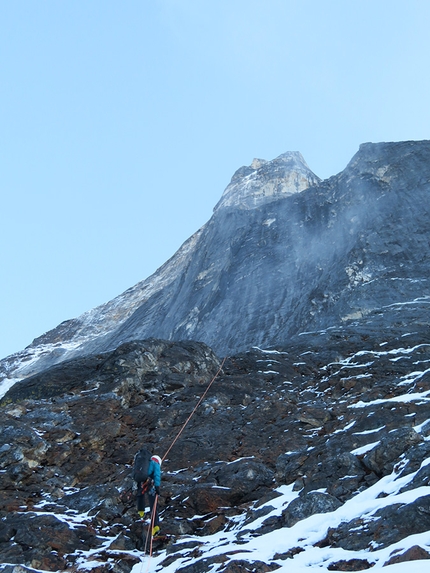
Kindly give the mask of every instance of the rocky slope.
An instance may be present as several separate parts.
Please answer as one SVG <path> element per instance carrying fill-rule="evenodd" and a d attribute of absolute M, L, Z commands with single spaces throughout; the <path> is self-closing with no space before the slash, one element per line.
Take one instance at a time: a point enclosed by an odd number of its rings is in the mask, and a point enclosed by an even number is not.
<path fill-rule="evenodd" d="M 76 356 L 111 350 L 125 342 L 152 337 L 173 340 L 197 340 L 205 342 L 221 355 L 244 351 L 252 345 L 273 346 L 303 331 L 324 328 L 373 311 L 391 303 L 398 303 L 429 294 L 429 237 L 430 141 L 362 145 L 345 170 L 323 182 L 310 171 L 299 153 L 286 153 L 272 161 L 254 160 L 251 166 L 239 169 L 226 189 L 209 222 L 185 243 L 171 259 L 153 275 L 108 303 L 58 327 L 38 339 L 28 349 L 0 363 L 0 375 L 13 380 L 40 371 L 57 362 Z"/>
<path fill-rule="evenodd" d="M 430 557 L 430 353 L 428 300 L 412 301 L 407 305 L 390 305 L 383 319 L 378 312 L 346 325 L 297 336 L 284 347 L 269 351 L 256 348 L 227 358 L 220 373 L 164 463 L 160 503 L 163 533 L 168 537 L 154 542 L 152 558 L 143 551 L 148 523 L 138 520 L 130 466 L 134 454 L 143 443 L 163 456 L 219 368 L 221 360 L 203 343 L 176 343 L 152 339 L 127 343 L 113 351 L 65 362 L 14 386 L 3 398 L 0 411 L 3 443 L 0 449 L 1 486 L 0 561 L 4 572 L 23 570 L 117 572 L 159 570 L 184 573 L 266 571 L 299 571 L 315 568 L 321 571 L 356 571 L 415 559 L 414 572 Z M 380 326 L 388 322 L 393 326 L 388 332 Z"/>

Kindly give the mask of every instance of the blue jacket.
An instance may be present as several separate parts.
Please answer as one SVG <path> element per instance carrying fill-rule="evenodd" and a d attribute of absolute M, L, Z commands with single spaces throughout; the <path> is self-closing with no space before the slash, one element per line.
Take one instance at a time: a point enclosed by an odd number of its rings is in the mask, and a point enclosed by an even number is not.
<path fill-rule="evenodd" d="M 149 465 L 148 472 L 148 477 L 152 479 L 154 481 L 154 485 L 159 487 L 161 482 L 161 470 L 160 465 L 156 462 L 152 460 L 151 460 Z"/>

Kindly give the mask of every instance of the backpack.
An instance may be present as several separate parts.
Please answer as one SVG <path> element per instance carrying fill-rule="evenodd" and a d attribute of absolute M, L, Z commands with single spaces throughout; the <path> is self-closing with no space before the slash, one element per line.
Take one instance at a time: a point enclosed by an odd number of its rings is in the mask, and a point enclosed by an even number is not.
<path fill-rule="evenodd" d="M 149 466 L 152 455 L 146 448 L 141 448 L 136 454 L 134 459 L 133 468 L 133 472 L 132 476 L 134 481 L 139 482 L 145 482 L 148 478 L 148 474 Z"/>

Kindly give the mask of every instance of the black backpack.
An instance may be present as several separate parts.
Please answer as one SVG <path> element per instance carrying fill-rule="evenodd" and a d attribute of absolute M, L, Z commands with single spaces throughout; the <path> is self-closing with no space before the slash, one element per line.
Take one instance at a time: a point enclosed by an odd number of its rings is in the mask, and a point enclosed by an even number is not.
<path fill-rule="evenodd" d="M 133 471 L 132 478 L 137 482 L 145 482 L 148 477 L 149 464 L 152 456 L 151 452 L 144 448 L 141 448 L 136 454 L 134 460 L 133 467 Z"/>

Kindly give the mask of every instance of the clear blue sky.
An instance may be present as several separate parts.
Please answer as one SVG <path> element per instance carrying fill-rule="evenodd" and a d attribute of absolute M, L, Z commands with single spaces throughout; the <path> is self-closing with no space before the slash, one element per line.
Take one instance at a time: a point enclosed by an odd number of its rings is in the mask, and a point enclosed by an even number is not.
<path fill-rule="evenodd" d="M 112 298 L 154 272 L 194 232 L 206 222 L 235 169 L 257 157 L 271 159 L 286 151 L 300 151 L 313 171 L 323 179 L 342 171 L 362 142 L 430 139 L 429 0 L 30 0 L 3 0 L 0 4 L 0 154 L 1 207 L 0 358 L 21 349 L 42 333 Z"/>

